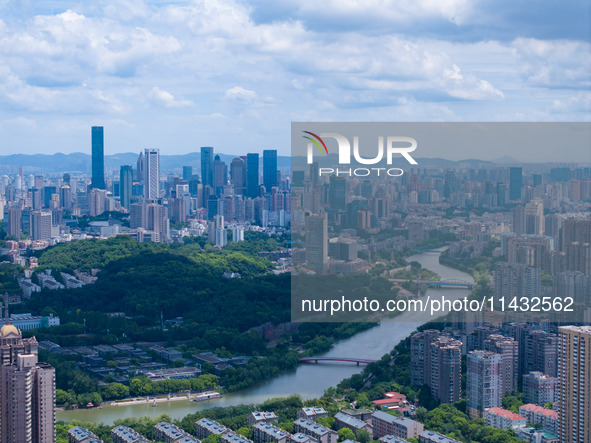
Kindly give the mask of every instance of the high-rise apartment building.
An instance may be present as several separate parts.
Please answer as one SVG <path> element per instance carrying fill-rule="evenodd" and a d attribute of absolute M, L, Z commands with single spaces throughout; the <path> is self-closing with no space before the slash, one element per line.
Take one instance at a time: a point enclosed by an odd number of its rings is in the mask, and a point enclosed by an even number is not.
<path fill-rule="evenodd" d="M 272 188 L 278 185 L 277 179 L 278 171 L 277 154 L 277 150 L 263 150 L 263 184 L 267 193 L 271 193 Z"/>
<path fill-rule="evenodd" d="M 123 165 L 120 169 L 120 202 L 122 207 L 128 210 L 130 209 L 130 205 L 133 186 L 133 171 L 132 166 L 128 165 Z"/>
<path fill-rule="evenodd" d="M 102 126 L 93 126 L 91 129 L 91 145 L 92 153 L 91 157 L 92 161 L 92 188 L 105 189 L 104 168 L 104 132 Z"/>
<path fill-rule="evenodd" d="M 520 298 L 524 296 L 529 298 L 541 296 L 541 269 L 527 266 L 528 265 L 513 263 L 497 263 L 495 270 L 495 298 L 505 297 L 506 304 L 514 297 Z"/>
<path fill-rule="evenodd" d="M 526 362 L 525 367 L 526 372 L 538 371 L 551 376 L 557 376 L 557 370 L 558 337 L 554 334 L 541 330 L 534 330 L 527 335 L 525 343 L 525 358 Z"/>
<path fill-rule="evenodd" d="M 484 349 L 500 355 L 502 356 L 501 378 L 501 394 L 502 396 L 515 390 L 517 390 L 518 382 L 518 344 L 516 340 L 512 338 L 497 334 L 491 334 L 484 343 Z"/>
<path fill-rule="evenodd" d="M 433 329 L 428 329 L 411 336 L 411 383 L 419 387 L 429 383 L 431 371 L 431 342 L 441 334 L 441 331 Z"/>
<path fill-rule="evenodd" d="M 502 372 L 502 356 L 488 351 L 476 350 L 469 353 L 467 359 L 467 383 L 466 387 L 467 397 L 467 412 L 471 419 L 483 417 L 484 410 L 489 408 L 501 406 Z"/>
<path fill-rule="evenodd" d="M 461 392 L 461 364 L 462 342 L 447 336 L 441 336 L 431 342 L 431 371 L 429 384 L 432 396 L 442 403 L 452 403 L 460 400 Z"/>
<path fill-rule="evenodd" d="M 7 309 L 5 323 L 0 330 L 0 437 L 2 442 L 21 443 L 55 443 L 55 369 L 47 364 L 38 362 L 37 357 L 38 346 L 35 337 L 23 339 L 21 331 L 8 322 Z"/>
<path fill-rule="evenodd" d="M 208 186 L 213 187 L 213 162 L 214 158 L 213 153 L 213 147 L 201 147 L 201 179 L 203 186 Z"/>
<path fill-rule="evenodd" d="M 144 194 L 145 199 L 150 200 L 157 200 L 160 196 L 160 174 L 159 153 L 159 149 L 145 149 L 145 159 Z"/>
<path fill-rule="evenodd" d="M 558 424 L 559 429 L 558 436 L 561 443 L 586 443 L 591 442 L 591 326 L 564 326 L 559 328 L 558 379 L 559 384 L 557 396 Z"/>
<path fill-rule="evenodd" d="M 523 386 L 522 390 L 524 403 L 530 403 L 542 406 L 555 401 L 555 397 L 558 386 L 558 379 L 544 374 L 538 371 L 534 371 L 524 375 L 523 378 Z"/>
<path fill-rule="evenodd" d="M 251 198 L 255 198 L 259 196 L 259 153 L 247 153 L 246 170 L 246 179 L 247 197 Z"/>

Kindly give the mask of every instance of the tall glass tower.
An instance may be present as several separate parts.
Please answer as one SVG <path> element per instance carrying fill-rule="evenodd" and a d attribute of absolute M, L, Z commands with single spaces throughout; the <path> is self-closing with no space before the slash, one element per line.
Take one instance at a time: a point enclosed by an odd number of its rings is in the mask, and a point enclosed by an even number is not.
<path fill-rule="evenodd" d="M 157 200 L 160 196 L 160 183 L 159 154 L 159 149 L 145 149 L 145 166 L 144 189 L 144 196 L 146 200 Z"/>
<path fill-rule="evenodd" d="M 132 192 L 133 180 L 133 173 L 132 166 L 128 165 L 122 165 L 120 169 L 120 198 L 121 206 L 129 210 L 130 208 L 130 200 Z"/>
<path fill-rule="evenodd" d="M 201 179 L 203 186 L 208 186 L 213 187 L 213 163 L 214 159 L 213 154 L 213 147 L 201 147 Z"/>
<path fill-rule="evenodd" d="M 263 150 L 263 182 L 265 189 L 267 193 L 271 193 L 272 188 L 278 186 L 277 179 L 278 174 L 277 165 L 277 150 Z"/>
<path fill-rule="evenodd" d="M 246 166 L 247 176 L 247 197 L 251 198 L 255 198 L 259 196 L 259 153 L 247 153 L 247 162 Z"/>
<path fill-rule="evenodd" d="M 92 188 L 105 189 L 104 170 L 104 141 L 103 126 L 93 126 L 91 129 L 92 142 L 91 140 L 92 154 L 92 182 L 91 184 Z"/>
<path fill-rule="evenodd" d="M 521 200 L 522 196 L 522 180 L 523 182 L 522 174 L 522 168 L 518 167 L 510 167 L 510 183 L 509 196 L 511 201 L 516 201 Z"/>

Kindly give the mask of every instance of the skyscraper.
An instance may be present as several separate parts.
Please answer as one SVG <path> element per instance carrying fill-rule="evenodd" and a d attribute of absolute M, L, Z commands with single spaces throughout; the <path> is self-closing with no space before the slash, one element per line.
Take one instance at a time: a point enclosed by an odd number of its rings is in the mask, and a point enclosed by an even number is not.
<path fill-rule="evenodd" d="M 201 147 L 201 178 L 203 186 L 208 186 L 213 187 L 213 158 L 214 160 L 213 151 L 213 147 Z"/>
<path fill-rule="evenodd" d="M 271 193 L 272 188 L 278 185 L 277 178 L 278 165 L 277 164 L 277 150 L 263 150 L 263 184 L 267 193 Z"/>
<path fill-rule="evenodd" d="M 559 328 L 558 379 L 559 384 L 557 397 L 558 423 L 559 430 L 558 436 L 561 443 L 587 443 L 591 441 L 591 326 L 564 326 Z"/>
<path fill-rule="evenodd" d="M 246 181 L 247 193 L 247 197 L 251 198 L 255 198 L 259 196 L 259 153 L 248 153 L 247 156 L 246 170 L 247 174 Z"/>
<path fill-rule="evenodd" d="M 49 240 L 51 237 L 52 213 L 43 211 L 33 211 L 30 216 L 31 228 L 31 236 L 32 240 Z"/>
<path fill-rule="evenodd" d="M 142 184 L 144 180 L 145 170 L 145 160 L 143 154 L 143 152 L 140 152 L 136 165 L 135 175 L 134 179 Z"/>
<path fill-rule="evenodd" d="M 213 180 L 213 187 L 215 191 L 216 195 L 220 195 L 224 187 L 227 183 L 227 166 L 225 162 L 221 161 L 219 155 L 216 155 L 214 159 L 213 166 L 214 179 Z"/>
<path fill-rule="evenodd" d="M 133 170 L 131 165 L 123 165 L 120 169 L 120 198 L 121 206 L 126 209 L 130 210 L 130 201 L 132 192 L 133 184 Z"/>
<path fill-rule="evenodd" d="M 461 392 L 461 364 L 462 342 L 447 336 L 440 336 L 431 343 L 431 370 L 429 386 L 433 397 L 444 403 L 452 403 L 460 400 Z"/>
<path fill-rule="evenodd" d="M 92 188 L 105 189 L 104 170 L 104 135 L 102 126 L 93 126 L 91 129 L 92 142 L 91 140 L 92 154 Z"/>
<path fill-rule="evenodd" d="M 509 197 L 511 201 L 516 201 L 521 200 L 522 196 L 522 168 L 518 167 L 510 167 L 510 182 Z"/>
<path fill-rule="evenodd" d="M 233 159 L 230 166 L 230 170 L 231 180 L 234 187 L 234 193 L 238 195 L 244 195 L 246 190 L 246 168 L 243 160 L 239 157 Z"/>
<path fill-rule="evenodd" d="M 160 178 L 159 155 L 159 149 L 145 149 L 145 160 L 144 196 L 146 200 L 157 200 L 160 196 Z"/>
<path fill-rule="evenodd" d="M 21 331 L 8 322 L 8 313 L 6 308 L 5 313 L 5 323 L 0 330 L 0 437 L 1 442 L 26 443 L 54 443 L 56 439 L 55 430 L 55 371 L 53 367 L 37 361 L 38 345 L 35 337 L 23 339 Z"/>
<path fill-rule="evenodd" d="M 467 383 L 466 388 L 467 396 L 466 403 L 468 416 L 473 419 L 483 417 L 484 410 L 489 408 L 501 406 L 501 388 L 502 366 L 502 356 L 488 351 L 476 350 L 469 353 L 467 359 Z"/>
<path fill-rule="evenodd" d="M 305 255 L 307 264 L 315 269 L 316 272 L 320 274 L 326 273 L 328 269 L 328 227 L 326 214 L 321 215 L 307 215 L 305 219 Z"/>
<path fill-rule="evenodd" d="M 192 168 L 193 170 L 192 166 L 183 166 L 183 180 L 187 181 L 187 182 L 191 180 L 192 178 L 192 173 L 193 175 Z"/>

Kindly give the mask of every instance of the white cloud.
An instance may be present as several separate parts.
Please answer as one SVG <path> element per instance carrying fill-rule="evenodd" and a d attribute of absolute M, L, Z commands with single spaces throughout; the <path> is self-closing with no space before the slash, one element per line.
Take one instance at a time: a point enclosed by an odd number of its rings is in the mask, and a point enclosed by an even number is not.
<path fill-rule="evenodd" d="M 169 92 L 161 89 L 157 87 L 153 87 L 148 96 L 151 103 L 157 105 L 171 108 L 186 107 L 194 105 L 190 100 L 182 99 L 177 99 Z"/>
<path fill-rule="evenodd" d="M 252 90 L 248 90 L 242 87 L 238 86 L 234 86 L 226 91 L 225 94 L 225 98 L 236 99 L 242 101 L 252 102 L 252 101 L 256 100 L 258 96 L 256 92 Z"/>

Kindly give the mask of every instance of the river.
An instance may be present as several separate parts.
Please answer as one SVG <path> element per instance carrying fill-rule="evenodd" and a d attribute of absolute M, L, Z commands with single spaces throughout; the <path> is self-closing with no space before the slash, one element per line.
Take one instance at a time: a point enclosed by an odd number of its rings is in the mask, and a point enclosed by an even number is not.
<path fill-rule="evenodd" d="M 335 386 L 341 380 L 361 371 L 364 368 L 353 364 L 322 364 L 300 364 L 295 370 L 287 372 L 271 380 L 241 391 L 225 394 L 222 398 L 198 403 L 182 400 L 160 403 L 155 408 L 148 404 L 128 406 L 104 406 L 100 409 L 87 409 L 58 411 L 57 420 L 68 422 L 75 420 L 86 422 L 112 424 L 117 419 L 134 416 L 146 416 L 155 417 L 165 413 L 174 418 L 180 418 L 201 409 L 242 404 L 260 403 L 272 397 L 283 397 L 296 393 L 304 399 L 319 398 L 327 387 Z M 390 351 L 422 323 L 416 313 L 404 313 L 392 320 L 382 321 L 378 326 L 362 332 L 348 339 L 339 342 L 324 356 L 343 357 L 353 357 L 377 360 Z M 428 252 L 410 256 L 407 261 L 418 261 L 423 267 L 435 272 L 443 279 L 461 279 L 473 282 L 471 275 L 439 264 L 439 253 Z M 440 289 L 429 288 L 424 297 L 445 293 L 446 297 L 453 298 L 467 295 L 467 290 Z"/>

